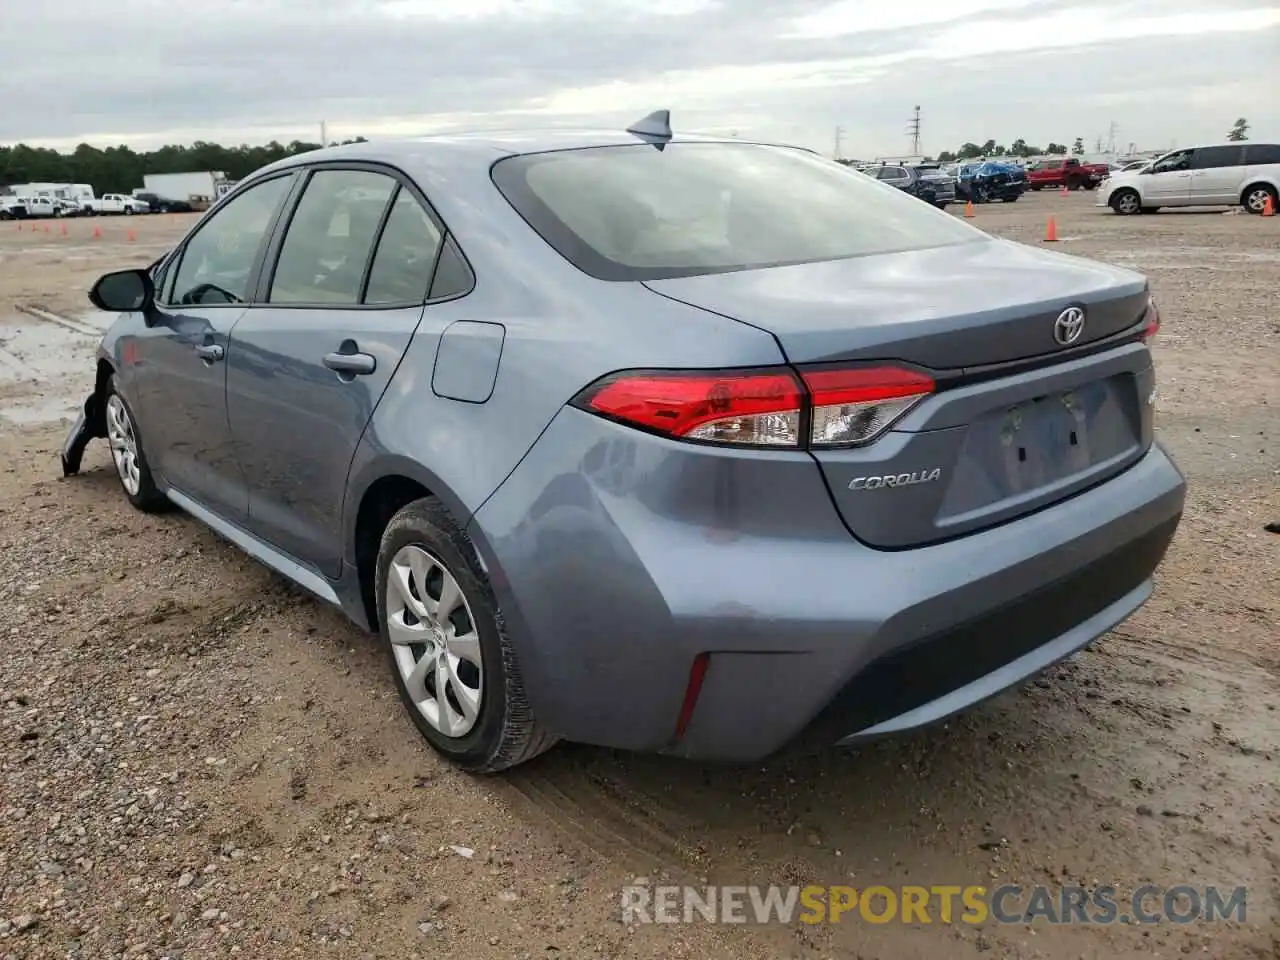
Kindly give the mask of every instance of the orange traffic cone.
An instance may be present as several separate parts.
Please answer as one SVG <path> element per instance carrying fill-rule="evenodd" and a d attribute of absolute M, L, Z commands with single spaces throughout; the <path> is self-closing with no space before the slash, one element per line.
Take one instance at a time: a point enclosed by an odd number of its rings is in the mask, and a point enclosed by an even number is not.
<path fill-rule="evenodd" d="M 1065 182 L 1060 191 L 1060 195 L 1065 196 L 1069 196 L 1070 192 Z"/>
<path fill-rule="evenodd" d="M 971 200 L 966 202 L 964 216 L 967 218 L 973 218 L 975 215 L 974 203 Z"/>
<path fill-rule="evenodd" d="M 101 239 L 102 233 L 100 226 L 95 226 L 93 233 L 93 239 Z"/>
<path fill-rule="evenodd" d="M 64 222 L 61 226 L 60 233 L 63 237 L 68 235 L 68 231 L 67 227 Z"/>
<path fill-rule="evenodd" d="M 1262 215 L 1266 217 L 1276 216 L 1275 204 L 1272 197 L 1269 194 L 1264 201 L 1264 206 Z"/>
<path fill-rule="evenodd" d="M 50 228 L 48 224 L 47 223 L 43 225 L 43 231 L 44 233 L 48 233 L 50 232 Z"/>
<path fill-rule="evenodd" d="M 1058 240 L 1056 222 L 1055 217 L 1049 216 L 1046 227 L 1045 242 L 1055 242 Z"/>
<path fill-rule="evenodd" d="M 136 241 L 136 236 L 134 230 L 129 230 L 127 236 L 127 242 L 132 243 Z"/>

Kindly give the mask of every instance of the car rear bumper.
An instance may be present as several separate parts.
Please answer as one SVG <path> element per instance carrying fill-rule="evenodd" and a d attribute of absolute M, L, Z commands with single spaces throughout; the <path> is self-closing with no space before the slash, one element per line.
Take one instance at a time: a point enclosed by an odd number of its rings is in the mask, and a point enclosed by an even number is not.
<path fill-rule="evenodd" d="M 814 463 L 802 454 L 728 453 L 650 437 L 573 410 L 563 411 L 508 480 L 473 517 L 471 530 L 507 619 L 535 716 L 566 740 L 706 759 L 752 762 L 773 753 L 800 736 L 828 746 L 927 724 L 998 692 L 1077 650 L 1130 615 L 1152 592 L 1151 578 L 1179 522 L 1185 495 L 1184 477 L 1158 444 L 1129 470 L 1090 491 L 989 531 L 913 550 L 877 551 L 852 540 L 840 522 Z M 704 680 L 684 736 L 674 736 L 692 666 L 700 653 L 710 656 Z"/>

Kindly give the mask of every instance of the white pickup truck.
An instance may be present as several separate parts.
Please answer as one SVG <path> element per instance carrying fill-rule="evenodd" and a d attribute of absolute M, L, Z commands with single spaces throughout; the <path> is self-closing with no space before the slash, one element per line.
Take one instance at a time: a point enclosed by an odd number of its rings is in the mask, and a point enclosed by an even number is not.
<path fill-rule="evenodd" d="M 131 196 L 119 194 L 105 194 L 101 197 L 96 199 L 88 199 L 84 201 L 86 212 L 92 214 L 126 214 L 145 213 L 149 211 L 149 205 L 144 201 L 139 200 Z"/>
<path fill-rule="evenodd" d="M 42 197 L 19 197 L 7 196 L 0 199 L 0 219 L 48 218 L 61 216 L 62 207 L 56 198 Z"/>

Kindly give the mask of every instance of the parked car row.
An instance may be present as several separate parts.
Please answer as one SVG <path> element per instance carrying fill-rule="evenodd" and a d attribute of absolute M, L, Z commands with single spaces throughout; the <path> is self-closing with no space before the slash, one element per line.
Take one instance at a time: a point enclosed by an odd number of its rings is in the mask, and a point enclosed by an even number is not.
<path fill-rule="evenodd" d="M 146 201 L 122 194 L 106 194 L 100 198 L 65 198 L 53 196 L 22 196 L 0 197 L 0 219 L 39 219 L 118 214 L 137 214 L 150 212 L 151 208 Z"/>
<path fill-rule="evenodd" d="M 55 218 L 77 216 L 81 214 L 81 207 L 74 201 L 53 197 L 37 197 L 7 196 L 0 198 L 0 220 Z"/>

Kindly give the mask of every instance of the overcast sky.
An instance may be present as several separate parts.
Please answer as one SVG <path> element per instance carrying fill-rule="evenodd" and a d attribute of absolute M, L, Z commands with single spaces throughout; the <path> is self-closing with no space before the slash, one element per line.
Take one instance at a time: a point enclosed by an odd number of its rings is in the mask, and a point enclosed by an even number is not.
<path fill-rule="evenodd" d="M 198 139 L 235 143 L 318 138 L 322 118 L 332 139 L 532 124 L 622 126 L 655 108 L 669 108 L 678 129 L 792 141 L 831 152 L 837 125 L 844 128 L 842 154 L 859 158 L 908 152 L 906 125 L 915 104 L 922 107 L 922 150 L 931 154 L 968 140 L 1093 142 L 1115 123 L 1117 146 L 1151 149 L 1222 139 L 1237 116 L 1249 118 L 1252 137 L 1280 138 L 1280 0 L 110 0 L 11 0 L 0 18 L 6 40 L 0 75 L 0 143 L 31 142 L 66 148 L 84 140 L 100 145 L 124 142 L 139 148 Z"/>

